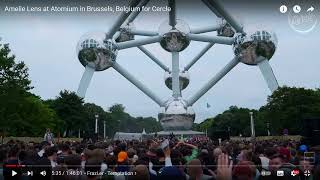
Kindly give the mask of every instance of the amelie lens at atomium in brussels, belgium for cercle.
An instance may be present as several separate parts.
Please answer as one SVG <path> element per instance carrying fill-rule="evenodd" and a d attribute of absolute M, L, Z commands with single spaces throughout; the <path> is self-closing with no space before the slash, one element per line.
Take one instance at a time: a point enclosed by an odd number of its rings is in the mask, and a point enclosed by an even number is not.
<path fill-rule="evenodd" d="M 6 6 L 4 9 L 5 12 L 50 12 L 79 12 L 83 11 L 90 12 L 115 12 L 113 11 L 120 12 L 125 12 L 127 13 L 131 11 L 151 11 L 158 12 L 156 11 L 168 12 L 172 9 L 168 6 L 153 6 L 149 7 L 145 6 L 140 7 L 122 6 L 114 6 L 116 7 L 110 6 L 50 6 L 46 6 L 42 7 L 36 6 Z"/>

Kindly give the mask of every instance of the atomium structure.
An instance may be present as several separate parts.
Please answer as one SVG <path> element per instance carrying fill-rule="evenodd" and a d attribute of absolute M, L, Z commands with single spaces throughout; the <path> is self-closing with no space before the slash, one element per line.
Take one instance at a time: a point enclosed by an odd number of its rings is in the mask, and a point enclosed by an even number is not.
<path fill-rule="evenodd" d="M 182 20 L 176 18 L 176 4 L 175 0 L 168 0 L 168 5 L 171 9 L 168 20 L 161 24 L 158 31 L 153 32 L 140 29 L 134 26 L 133 21 L 138 15 L 140 11 L 135 11 L 127 13 L 123 12 L 106 33 L 98 32 L 85 34 L 80 40 L 77 46 L 77 51 L 78 59 L 85 68 L 84 74 L 81 79 L 77 93 L 80 97 L 84 97 L 93 75 L 95 71 L 103 71 L 109 68 L 113 68 L 138 88 L 160 106 L 161 110 L 158 116 L 160 122 L 164 130 L 190 130 L 195 118 L 195 114 L 192 107 L 194 103 L 198 100 L 239 63 L 259 67 L 266 82 L 269 88 L 273 92 L 278 88 L 278 84 L 271 67 L 268 62 L 274 54 L 277 44 L 277 39 L 274 33 L 264 30 L 258 30 L 251 32 L 244 32 L 244 27 L 233 18 L 217 0 L 201 0 L 221 21 L 208 27 L 202 27 L 194 29 L 190 29 L 187 23 Z M 172 90 L 172 97 L 166 100 L 159 98 L 152 90 L 148 88 L 125 69 L 116 61 L 118 52 L 132 47 L 136 47 L 144 53 L 161 68 L 165 71 L 165 85 Z M 221 44 L 233 46 L 234 58 L 192 96 L 188 98 L 183 98 L 181 93 L 188 85 L 190 80 L 188 70 L 215 44 Z M 183 69 L 179 69 L 179 53 L 186 49 L 191 41 L 198 41 L 207 43 L 204 49 L 197 54 Z M 159 43 L 162 48 L 172 54 L 172 65 L 170 69 L 143 46 L 146 44 Z M 141 7 L 147 4 L 149 0 L 132 0 L 128 6 L 133 7 Z M 209 36 L 204 33 L 217 31 L 217 36 Z M 142 37 L 136 39 L 137 35 Z"/>

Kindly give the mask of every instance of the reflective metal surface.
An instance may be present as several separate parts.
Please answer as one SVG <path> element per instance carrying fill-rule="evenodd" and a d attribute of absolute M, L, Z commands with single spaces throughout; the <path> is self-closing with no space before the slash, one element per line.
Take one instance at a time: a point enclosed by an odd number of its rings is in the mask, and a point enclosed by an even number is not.
<path fill-rule="evenodd" d="M 192 108 L 193 107 L 187 107 L 185 101 L 181 99 L 179 100 L 169 100 L 166 105 L 163 111 L 164 112 L 159 113 L 158 116 L 160 122 L 164 130 L 190 130 L 192 126 L 195 119 L 195 114 Z"/>
<path fill-rule="evenodd" d="M 277 38 L 275 34 L 264 30 L 259 30 L 261 31 L 256 31 L 252 33 L 248 33 L 247 35 L 237 34 L 234 46 L 234 51 L 235 55 L 239 57 L 240 61 L 246 64 L 251 65 L 257 65 L 264 58 L 270 60 L 274 53 L 276 49 L 277 43 Z M 264 57 L 262 58 L 258 58 L 259 56 Z"/>
<path fill-rule="evenodd" d="M 129 23 L 129 24 L 123 27 L 121 27 L 119 31 L 120 33 L 116 40 L 116 42 L 123 42 L 127 41 L 134 40 L 134 36 L 131 32 L 131 30 L 135 29 L 134 28 L 134 24 L 133 23 Z"/>
<path fill-rule="evenodd" d="M 190 79 L 189 73 L 186 71 L 184 72 L 180 72 L 179 75 L 180 81 L 179 79 L 180 85 L 180 89 L 183 90 L 189 85 Z M 172 90 L 172 74 L 167 72 L 166 71 L 165 78 L 165 83 L 168 88 Z"/>
<path fill-rule="evenodd" d="M 217 32 L 218 36 L 231 37 L 233 37 L 235 33 L 235 31 L 227 21 L 221 18 L 220 18 L 218 23 L 222 26 L 221 27 Z"/>
<path fill-rule="evenodd" d="M 161 47 L 167 51 L 170 52 L 179 52 L 184 50 L 190 44 L 190 40 L 188 40 L 185 34 L 177 30 L 171 30 L 171 31 L 163 35 L 162 39 L 160 42 Z"/>
<path fill-rule="evenodd" d="M 188 25 L 188 24 L 181 20 L 177 19 L 177 23 L 174 28 L 168 24 L 168 21 L 166 21 L 160 25 L 159 30 L 159 34 L 163 37 L 161 41 L 160 42 L 160 46 L 161 44 L 162 48 L 169 52 L 179 52 L 184 50 L 190 44 L 190 40 L 185 36 L 190 33 L 190 29 Z"/>
<path fill-rule="evenodd" d="M 115 44 L 110 40 L 105 40 L 105 33 L 101 32 L 90 32 L 81 37 L 79 43 L 78 41 L 77 50 L 78 58 L 82 65 L 84 66 L 88 66 L 96 70 L 97 71 L 102 71 L 109 68 L 111 65 L 112 61 L 116 61 L 117 51 Z"/>

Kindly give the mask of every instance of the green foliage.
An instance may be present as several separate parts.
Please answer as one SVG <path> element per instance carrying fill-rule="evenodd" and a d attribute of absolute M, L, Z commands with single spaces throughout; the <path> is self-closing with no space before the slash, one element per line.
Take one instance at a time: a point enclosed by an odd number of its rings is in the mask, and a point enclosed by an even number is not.
<path fill-rule="evenodd" d="M 116 123 L 117 127 L 115 127 L 116 130 L 124 132 L 142 132 L 144 128 L 147 132 L 153 132 L 161 130 L 161 126 L 160 124 L 155 118 L 151 117 L 145 117 L 147 118 L 139 117 L 135 118 L 131 116 L 127 113 L 125 112 L 125 108 L 123 105 L 119 104 L 115 104 L 109 108 L 110 114 L 110 118 L 112 123 Z"/>
<path fill-rule="evenodd" d="M 15 93 L 17 90 L 22 91 L 27 91 L 33 88 L 30 86 L 31 82 L 28 78 L 29 74 L 28 73 L 28 69 L 24 63 L 25 62 L 20 62 L 16 63 L 15 61 L 15 57 L 14 55 L 10 55 L 10 51 L 8 43 L 4 45 L 0 44 L 0 94 L 2 95 L 6 95 L 12 91 L 10 90 L 15 90 Z"/>
<path fill-rule="evenodd" d="M 83 129 L 85 126 L 86 120 L 86 116 L 85 109 L 83 105 L 84 103 L 83 99 L 76 95 L 76 93 L 65 90 L 60 92 L 58 97 L 54 100 L 51 100 L 47 101 L 47 102 L 52 109 L 54 109 L 58 116 L 62 121 L 62 124 L 59 125 L 60 129 L 59 133 L 60 132 L 66 132 L 66 136 L 69 136 L 69 134 L 75 135 L 77 134 L 79 129 Z"/>
<path fill-rule="evenodd" d="M 19 136 L 41 136 L 47 127 L 54 129 L 56 128 L 55 124 L 59 121 L 54 111 L 43 103 L 40 98 L 28 92 L 32 87 L 30 86 L 31 82 L 29 79 L 28 69 L 23 62 L 15 62 L 15 56 L 10 55 L 10 50 L 8 45 L 0 45 L 0 131 L 4 132 L 6 135 Z"/>
<path fill-rule="evenodd" d="M 112 113 L 119 114 L 123 114 L 125 111 L 125 107 L 121 104 L 115 104 L 109 108 L 109 111 Z"/>
<path fill-rule="evenodd" d="M 147 133 L 153 132 L 157 132 L 162 130 L 162 128 L 160 124 L 156 119 L 152 117 L 145 117 L 147 118 L 140 117 L 136 117 L 134 121 L 137 125 L 137 129 L 134 131 L 138 132 L 142 132 L 144 128 L 145 129 Z"/>
<path fill-rule="evenodd" d="M 54 130 L 56 128 L 56 124 L 59 120 L 54 111 L 42 102 L 38 97 L 32 96 L 26 96 L 24 97 L 20 97 L 17 102 L 12 102 L 8 104 L 4 114 L 4 119 L 0 121 L 0 125 L 4 131 L 10 135 L 21 136 L 42 136 L 45 129 L 49 127 Z"/>
<path fill-rule="evenodd" d="M 300 134 L 303 122 L 304 119 L 313 118 L 320 118 L 320 90 L 318 89 L 314 90 L 310 89 L 290 87 L 281 87 L 270 96 L 268 98 L 267 104 L 258 110 L 243 108 L 239 108 L 235 106 L 232 106 L 221 114 L 219 114 L 213 118 L 209 118 L 198 125 L 197 130 L 204 131 L 206 130 L 211 131 L 220 131 L 222 130 L 227 131 L 229 127 L 231 136 L 237 136 L 241 134 L 245 136 L 250 136 L 250 117 L 249 112 L 253 112 L 255 123 L 256 136 L 267 135 L 267 127 L 269 123 L 271 133 L 275 135 L 281 135 L 284 129 L 288 129 L 290 134 Z"/>
<path fill-rule="evenodd" d="M 88 135 L 89 134 L 93 134 L 95 130 L 95 116 L 98 115 L 98 128 L 99 126 L 98 133 L 99 131 L 102 136 L 103 134 L 103 123 L 105 120 L 107 129 L 106 134 L 106 135 L 110 137 L 113 135 L 113 131 L 116 127 L 115 123 L 114 123 L 110 117 L 110 115 L 107 111 L 106 113 L 103 108 L 92 103 L 85 103 L 84 106 L 85 111 L 86 115 L 86 119 L 85 126 L 84 128 Z"/>
<path fill-rule="evenodd" d="M 147 132 L 153 132 L 161 130 L 160 122 L 157 122 L 155 118 L 149 117 L 145 118 L 141 117 L 135 118 L 131 116 L 125 112 L 125 107 L 121 104 L 115 104 L 109 108 L 109 112 L 105 110 L 101 107 L 92 103 L 86 103 L 84 104 L 82 99 L 77 96 L 74 92 L 62 91 L 59 96 L 55 99 L 46 101 L 47 104 L 54 109 L 59 117 L 63 121 L 60 131 L 61 133 L 66 131 L 68 137 L 78 135 L 78 131 L 80 128 L 82 136 L 89 136 L 95 134 L 95 123 L 96 115 L 98 115 L 98 132 L 99 136 L 103 136 L 103 128 L 104 120 L 106 123 L 106 135 L 112 138 L 116 131 L 127 132 L 142 132 L 143 128 L 145 128 Z"/>
<path fill-rule="evenodd" d="M 284 129 L 288 129 L 290 134 L 298 134 L 301 132 L 302 124 L 302 119 L 315 118 L 320 118 L 320 93 L 319 89 L 313 90 L 312 89 L 283 87 L 274 92 L 268 99 L 268 103 L 259 110 L 261 114 L 259 118 L 266 122 L 270 122 L 273 132 L 277 134 L 281 134 Z"/>
<path fill-rule="evenodd" d="M 208 119 L 203 122 L 199 125 L 199 130 L 205 132 L 207 129 L 209 134 L 213 131 L 230 131 L 230 135 L 234 136 L 238 136 L 240 134 L 246 136 L 250 134 L 250 112 L 254 112 L 254 114 L 256 114 L 256 110 L 249 109 L 245 108 L 239 108 L 235 106 L 231 106 L 228 110 L 225 111 L 221 114 L 219 114 L 213 118 Z"/>

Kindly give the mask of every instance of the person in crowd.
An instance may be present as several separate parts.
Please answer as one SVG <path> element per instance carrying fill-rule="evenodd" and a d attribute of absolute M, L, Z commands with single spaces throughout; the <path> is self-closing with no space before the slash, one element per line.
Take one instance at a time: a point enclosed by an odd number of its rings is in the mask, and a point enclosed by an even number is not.
<path fill-rule="evenodd" d="M 6 150 L 1 148 L 0 151 L 0 180 L 1 180 L 5 179 L 3 177 L 3 169 L 4 161 L 5 163 L 7 156 L 6 158 L 7 154 Z"/>
<path fill-rule="evenodd" d="M 44 141 L 49 142 L 47 143 L 53 144 L 54 143 L 54 139 L 53 132 L 52 134 L 50 128 L 47 128 L 46 132 L 44 136 Z"/>
<path fill-rule="evenodd" d="M 128 157 L 127 152 L 123 151 L 121 151 L 118 153 L 117 166 L 116 170 L 119 172 L 125 172 L 129 171 L 128 166 L 129 165 L 128 162 Z"/>
<path fill-rule="evenodd" d="M 256 168 L 252 161 L 242 161 L 235 165 L 235 166 L 233 170 L 233 175 L 234 179 L 239 180 L 254 180 L 256 176 Z"/>
<path fill-rule="evenodd" d="M 71 180 L 85 180 L 86 178 L 85 174 L 84 176 L 84 171 L 82 171 L 81 166 L 81 159 L 80 155 L 76 154 L 71 154 L 65 157 L 65 165 L 67 169 L 66 173 L 69 174 L 68 179 Z"/>
<path fill-rule="evenodd" d="M 251 141 L 240 140 L 242 141 L 225 140 L 220 143 L 206 138 L 185 138 L 182 140 L 171 136 L 165 146 L 162 145 L 166 138 L 158 137 L 151 139 L 139 141 L 135 140 L 116 140 L 98 141 L 93 143 L 85 141 L 79 142 L 69 141 L 61 142 L 51 145 L 46 141 L 39 143 L 36 142 L 28 143 L 13 140 L 1 145 L 0 146 L 0 164 L 3 168 L 3 175 L 0 174 L 0 179 L 20 179 L 21 175 L 19 168 L 13 169 L 20 174 L 12 178 L 11 172 L 13 165 L 38 165 L 38 168 L 30 168 L 34 171 L 34 175 L 28 179 L 49 179 L 58 180 L 62 179 L 66 180 L 81 179 L 102 179 L 131 180 L 140 179 L 144 180 L 165 179 L 183 180 L 190 179 L 201 180 L 205 179 L 222 180 L 251 180 L 280 179 L 277 175 L 277 171 L 283 171 L 285 175 L 291 178 L 291 174 L 292 170 L 300 170 L 300 175 L 293 178 L 294 180 L 305 179 L 309 180 L 316 179 L 320 179 L 320 168 L 318 163 L 319 151 L 314 147 L 303 145 L 299 141 L 285 140 Z M 304 153 L 311 151 L 315 152 L 315 158 L 304 158 Z M 68 174 L 51 176 L 51 172 L 67 172 Z M 43 177 L 39 175 L 41 171 L 46 171 L 47 175 Z M 305 171 L 310 171 L 310 175 L 307 179 L 304 175 Z M 271 176 L 265 176 L 265 171 L 271 171 Z"/>
<path fill-rule="evenodd" d="M 60 164 L 64 164 L 65 162 L 65 158 L 71 154 L 71 152 L 70 145 L 67 143 L 61 143 L 63 144 L 58 144 L 57 149 L 58 147 L 57 156 L 57 163 Z"/>
<path fill-rule="evenodd" d="M 139 165 L 135 166 L 132 170 L 132 171 L 134 175 L 130 176 L 129 175 L 129 180 L 149 180 L 150 178 L 150 177 L 149 171 L 146 165 Z"/>
<path fill-rule="evenodd" d="M 19 161 L 18 156 L 20 152 L 20 148 L 18 144 L 16 144 L 11 147 L 10 148 L 7 155 L 7 158 L 3 165 L 3 176 L 5 180 L 9 179 L 7 180 L 14 179 L 12 180 L 18 179 L 16 180 L 20 179 L 21 175 L 21 169 L 19 168 L 14 167 L 14 166 L 19 164 Z M 18 172 L 17 173 L 17 175 L 13 177 L 12 176 L 12 171 Z"/>
<path fill-rule="evenodd" d="M 187 166 L 188 168 L 188 178 L 186 179 L 193 180 L 204 180 L 213 179 L 213 177 L 211 176 L 205 175 L 203 172 L 203 168 L 200 160 L 198 159 L 194 159 L 190 161 Z"/>
<path fill-rule="evenodd" d="M 269 162 L 269 169 L 272 174 L 276 176 L 277 172 L 280 168 L 283 164 L 284 166 L 285 160 L 283 159 L 285 159 L 282 155 L 278 154 L 274 154 L 276 155 L 272 156 Z"/>
<path fill-rule="evenodd" d="M 39 158 L 42 158 L 44 154 L 46 149 L 50 147 L 50 144 L 46 141 L 44 141 L 40 143 L 40 151 L 39 149 L 38 154 Z"/>
<path fill-rule="evenodd" d="M 313 169 L 314 171 L 314 166 L 312 161 L 307 159 L 301 159 L 299 162 L 299 166 L 303 175 L 305 174 L 303 173 L 310 173 L 310 176 L 309 176 L 304 179 L 309 180 L 310 180 L 314 179 L 314 175 L 312 174 L 314 174 Z"/>
<path fill-rule="evenodd" d="M 51 147 L 47 149 L 46 149 L 45 153 L 50 162 L 52 168 L 56 167 L 57 165 L 57 149 L 55 147 Z"/>
<path fill-rule="evenodd" d="M 53 168 L 52 168 L 50 159 L 48 158 L 46 154 L 45 154 L 41 157 L 34 163 L 35 167 L 33 169 L 34 173 L 33 178 L 36 179 L 51 180 L 52 174 L 52 172 L 51 174 Z"/>
<path fill-rule="evenodd" d="M 184 155 L 185 160 L 188 162 L 189 162 L 193 159 L 195 159 L 198 155 L 198 147 L 192 144 L 183 142 L 184 141 L 179 141 L 175 147 L 176 148 L 180 146 L 180 148 L 182 152 Z"/>
<path fill-rule="evenodd" d="M 100 169 L 101 169 L 99 165 L 100 165 L 101 162 L 97 159 L 93 158 L 92 159 L 88 159 L 86 162 L 85 167 L 86 176 L 88 180 L 96 180 L 100 177 L 99 175 Z"/>
<path fill-rule="evenodd" d="M 222 152 L 221 148 L 218 147 L 214 149 L 213 154 L 214 158 L 217 159 L 218 159 L 219 155 L 223 154 L 222 153 Z"/>

